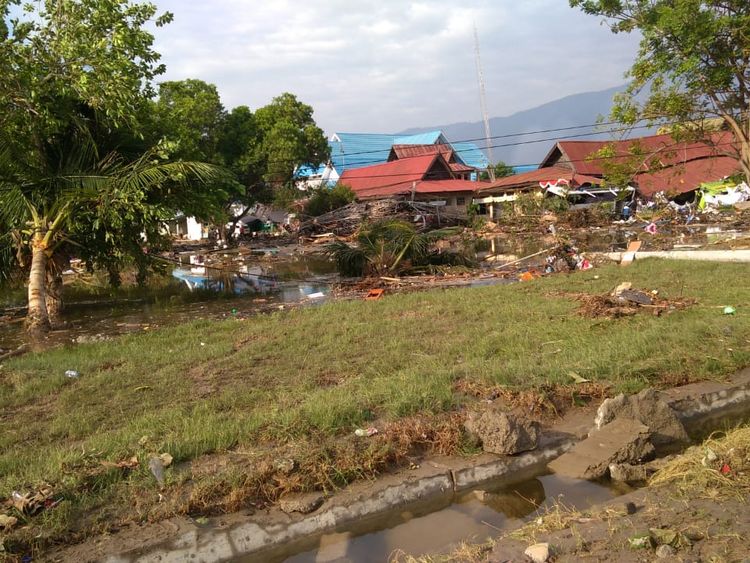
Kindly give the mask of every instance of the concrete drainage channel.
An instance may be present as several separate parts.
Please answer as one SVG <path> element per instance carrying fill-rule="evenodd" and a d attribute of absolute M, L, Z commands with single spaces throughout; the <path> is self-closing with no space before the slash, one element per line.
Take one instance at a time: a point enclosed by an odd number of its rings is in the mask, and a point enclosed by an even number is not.
<path fill-rule="evenodd" d="M 372 483 L 358 483 L 327 500 L 314 514 L 294 517 L 275 511 L 260 518 L 239 514 L 214 518 L 208 525 L 199 525 L 186 518 L 174 518 L 163 523 L 126 531 L 96 541 L 96 559 L 116 563 L 184 562 L 264 561 L 281 561 L 290 556 L 315 549 L 324 535 L 341 534 L 352 537 L 388 528 L 390 515 L 407 513 L 420 516 L 446 509 L 463 493 L 475 489 L 520 483 L 542 474 L 548 464 L 572 448 L 587 432 L 593 420 L 593 412 L 585 421 L 564 422 L 552 432 L 547 432 L 536 450 L 513 457 L 481 456 L 472 460 L 438 459 L 430 460 L 417 470 L 389 476 Z M 750 410 L 750 368 L 724 383 L 704 382 L 665 391 L 661 396 L 676 413 L 692 438 L 701 437 L 712 430 L 745 421 Z M 89 546 L 75 546 L 58 553 L 54 560 L 81 561 L 84 552 L 90 558 L 93 550 Z"/>

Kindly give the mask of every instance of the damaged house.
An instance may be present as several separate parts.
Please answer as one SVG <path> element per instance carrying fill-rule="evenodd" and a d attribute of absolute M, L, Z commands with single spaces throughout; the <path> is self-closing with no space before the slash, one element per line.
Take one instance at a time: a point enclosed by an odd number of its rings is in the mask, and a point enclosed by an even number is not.
<path fill-rule="evenodd" d="M 720 181 L 738 172 L 740 168 L 738 160 L 732 153 L 736 150 L 730 133 L 715 133 L 708 142 L 679 141 L 667 134 L 649 136 L 618 141 L 591 141 L 565 140 L 555 143 L 537 170 L 502 178 L 480 188 L 474 202 L 487 207 L 489 216 L 498 211 L 496 205 L 504 201 L 512 201 L 517 193 L 533 191 L 547 195 L 566 197 L 574 204 L 589 204 L 615 199 L 620 191 L 629 188 L 642 199 L 649 200 L 659 193 L 679 202 L 692 201 L 703 184 Z M 608 168 L 607 161 L 623 166 L 632 167 L 633 171 L 628 186 L 607 186 L 604 179 Z M 599 151 L 611 146 L 614 152 L 611 157 L 598 156 Z"/>
<path fill-rule="evenodd" d="M 426 202 L 443 209 L 450 214 L 465 216 L 477 188 L 486 183 L 465 179 L 466 168 L 461 163 L 450 163 L 450 151 L 436 150 L 410 156 L 413 151 L 403 152 L 394 147 L 392 155 L 394 159 L 382 164 L 347 170 L 341 176 L 339 183 L 350 187 L 354 192 L 358 200 L 367 200 L 389 198 L 400 198 Z M 403 158 L 397 158 L 400 153 Z"/>

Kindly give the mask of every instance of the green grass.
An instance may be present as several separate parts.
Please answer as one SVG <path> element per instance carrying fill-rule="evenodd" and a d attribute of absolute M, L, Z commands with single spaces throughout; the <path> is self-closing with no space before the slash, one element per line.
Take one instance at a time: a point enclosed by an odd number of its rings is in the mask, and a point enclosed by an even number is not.
<path fill-rule="evenodd" d="M 347 441 L 356 427 L 375 421 L 379 424 L 416 415 L 426 417 L 456 410 L 472 400 L 453 391 L 458 380 L 525 390 L 545 383 L 571 384 L 570 372 L 612 385 L 612 391 L 632 391 L 670 381 L 720 378 L 750 364 L 750 295 L 746 265 L 694 263 L 643 260 L 625 269 L 613 266 L 521 284 L 394 295 L 375 302 L 341 302 L 242 320 L 196 322 L 93 344 L 66 347 L 16 358 L 0 367 L 0 497 L 47 482 L 69 498 L 61 507 L 36 520 L 35 533 L 59 538 L 78 528 L 95 529 L 105 523 L 82 518 L 88 511 L 107 522 L 107 506 L 123 504 L 118 517 L 140 519 L 163 517 L 166 509 L 154 508 L 157 488 L 145 466 L 149 454 L 168 450 L 178 464 L 210 453 L 288 451 L 314 453 L 333 441 Z M 623 280 L 633 282 L 634 287 L 659 290 L 661 296 L 695 298 L 697 305 L 659 317 L 647 314 L 614 320 L 585 318 L 577 314 L 578 303 L 555 292 L 606 292 Z M 117 461 L 138 454 L 142 467 L 130 474 L 101 470 L 101 460 Z M 175 470 L 169 472 L 169 486 L 214 486 Z M 66 369 L 80 370 L 80 380 L 65 379 Z M 738 308 L 734 317 L 721 314 L 725 304 Z M 138 494 L 152 499 L 141 504 L 127 500 Z M 189 510 L 183 502 L 175 511 Z"/>

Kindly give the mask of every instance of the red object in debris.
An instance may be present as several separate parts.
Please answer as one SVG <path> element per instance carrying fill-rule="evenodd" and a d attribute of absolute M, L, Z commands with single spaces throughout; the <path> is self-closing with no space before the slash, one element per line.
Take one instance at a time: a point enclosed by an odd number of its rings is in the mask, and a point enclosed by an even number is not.
<path fill-rule="evenodd" d="M 724 475 L 728 475 L 731 471 L 731 469 L 729 465 L 725 463 L 726 464 L 723 464 L 720 470 L 721 474 Z"/>
<path fill-rule="evenodd" d="M 364 299 L 367 300 L 377 300 L 381 298 L 384 293 L 384 289 L 371 289 L 365 297 Z"/>

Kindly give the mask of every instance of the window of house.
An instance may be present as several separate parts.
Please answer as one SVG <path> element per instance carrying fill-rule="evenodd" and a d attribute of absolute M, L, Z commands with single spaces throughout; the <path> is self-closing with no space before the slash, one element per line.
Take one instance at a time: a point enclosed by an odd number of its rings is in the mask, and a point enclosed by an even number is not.
<path fill-rule="evenodd" d="M 465 198 L 463 197 L 458 197 L 456 200 L 456 205 L 460 206 L 465 205 Z"/>

